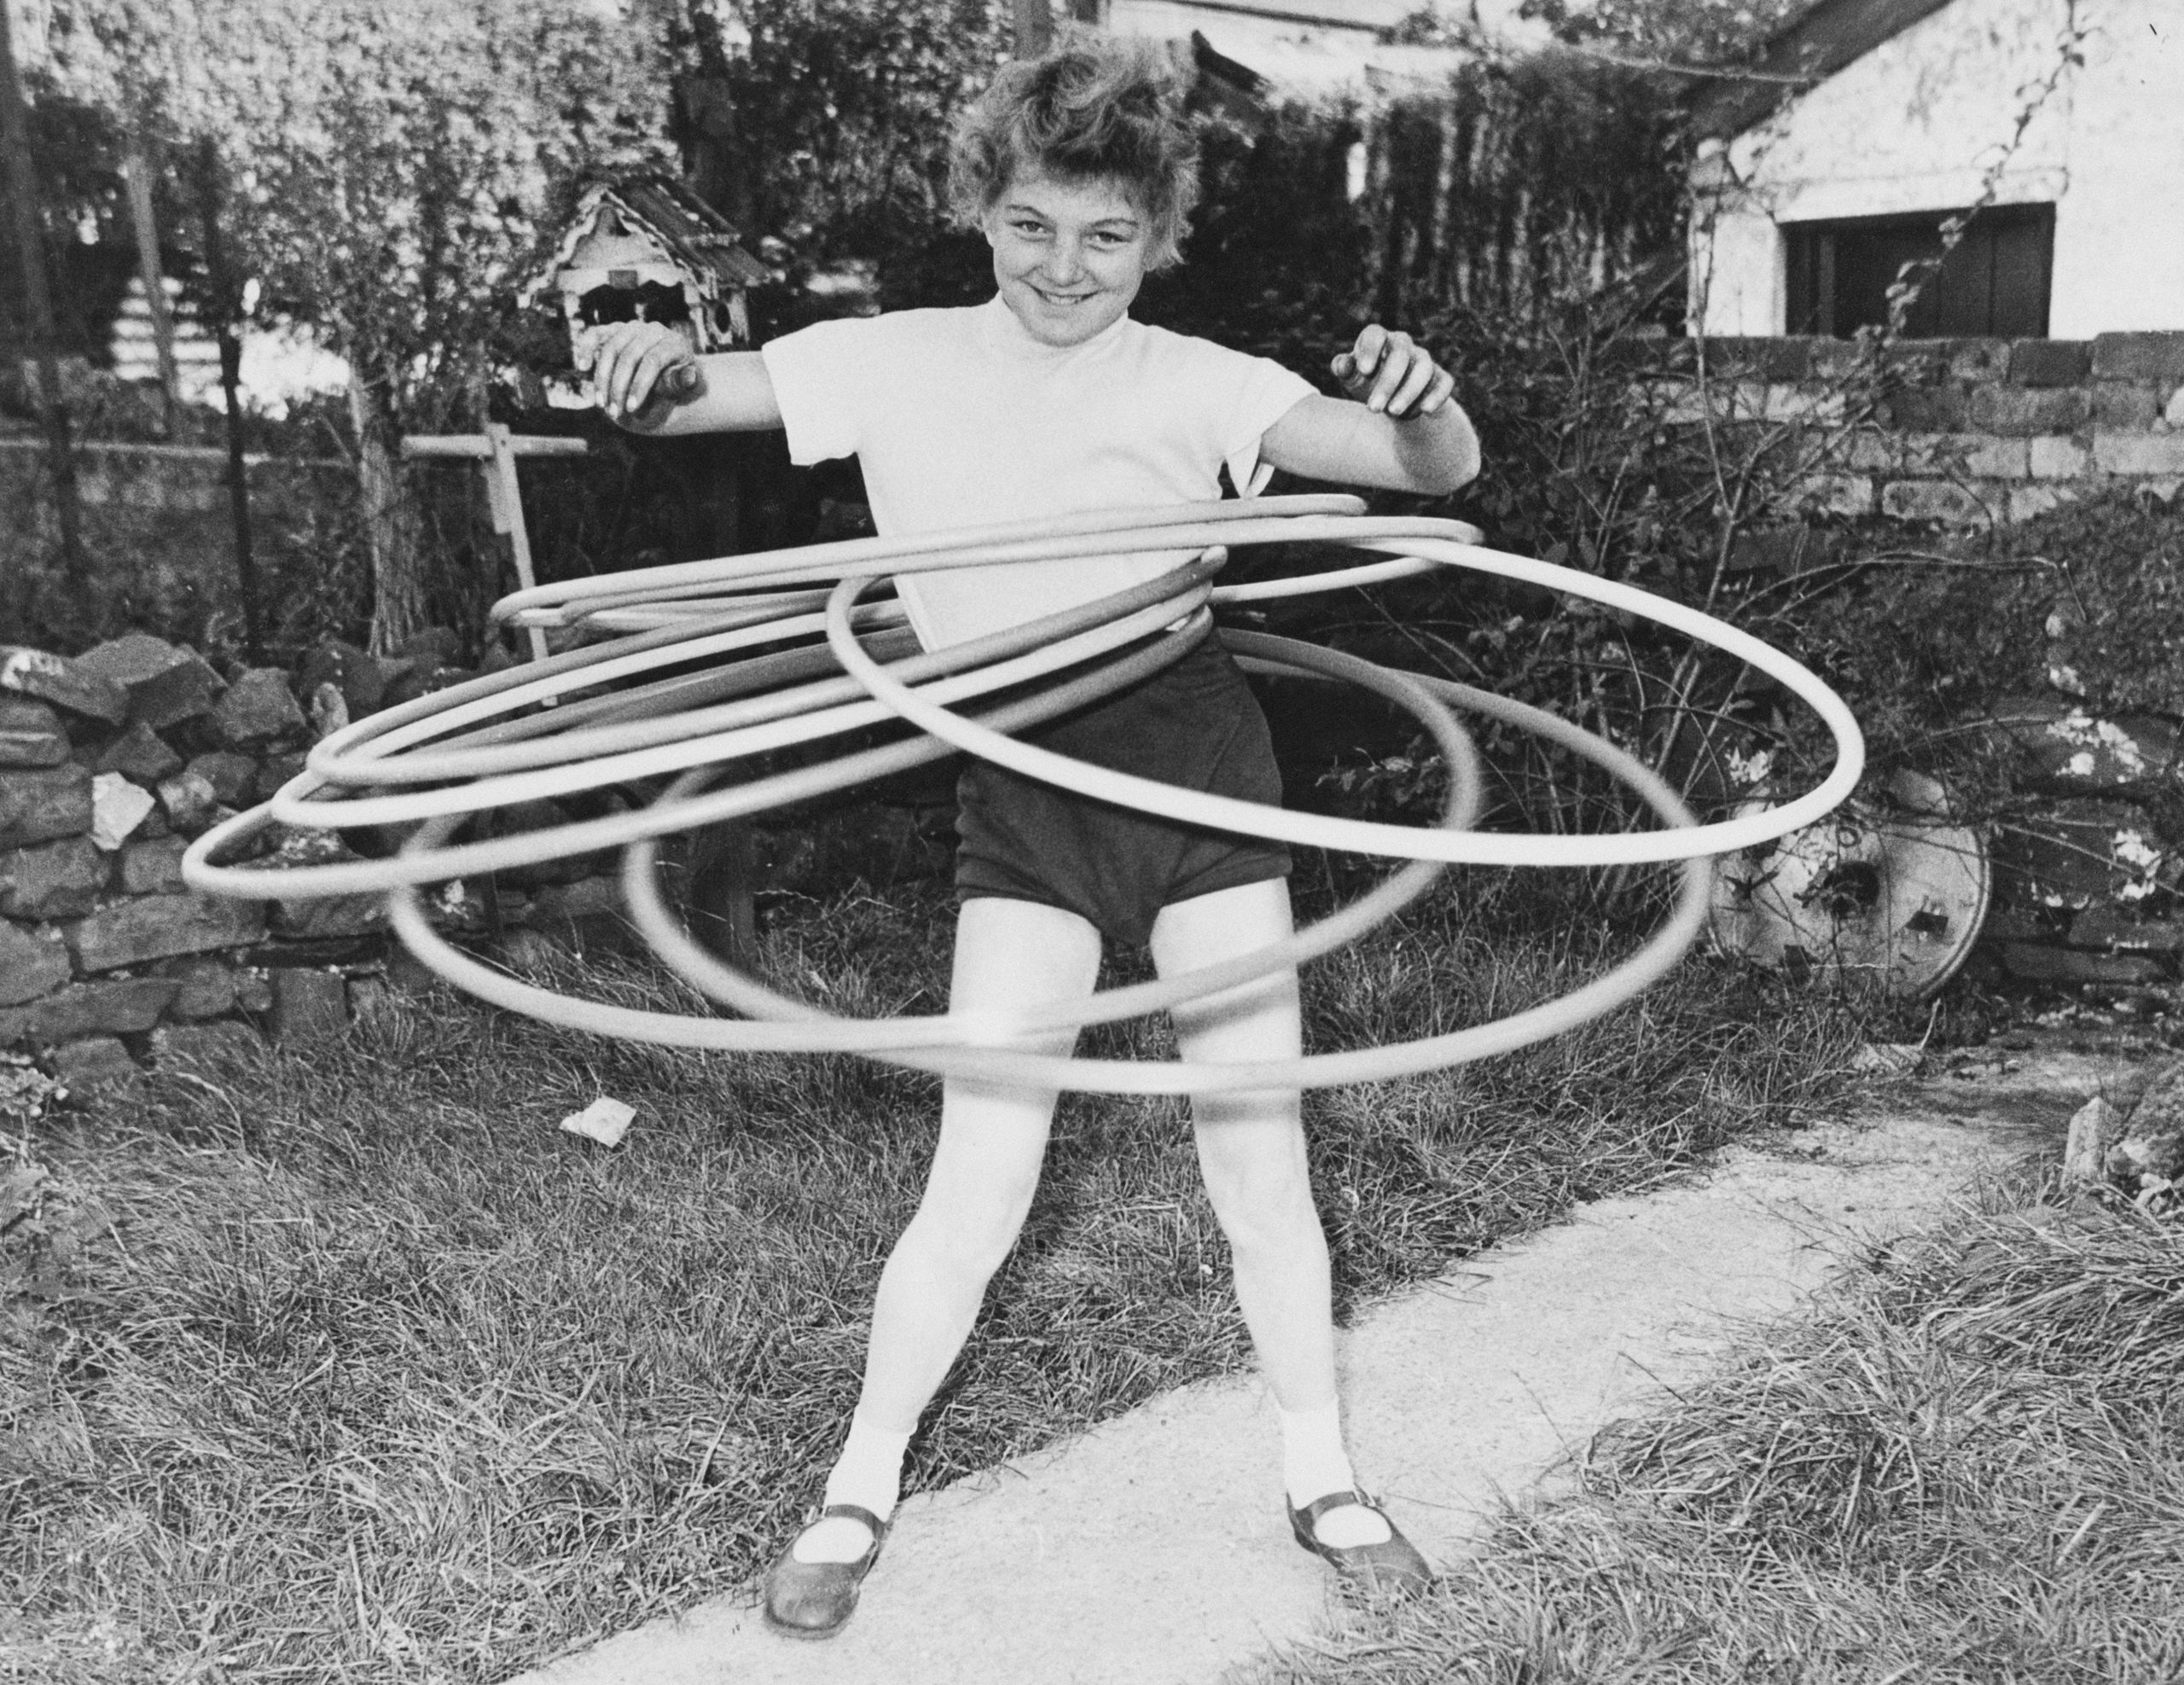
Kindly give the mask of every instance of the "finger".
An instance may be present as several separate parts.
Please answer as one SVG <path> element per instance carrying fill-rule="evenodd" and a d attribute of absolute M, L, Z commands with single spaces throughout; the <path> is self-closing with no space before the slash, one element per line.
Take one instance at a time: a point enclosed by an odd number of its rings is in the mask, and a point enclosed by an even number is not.
<path fill-rule="evenodd" d="M 1445 370 L 1437 369 L 1435 378 L 1426 397 L 1420 401 L 1420 415 L 1432 415 L 1453 398 L 1454 384 L 1453 375 Z"/>
<path fill-rule="evenodd" d="M 640 405 L 643 396 L 637 385 L 641 378 L 649 386 L 649 376 L 644 373 L 645 360 L 651 348 L 654 329 L 652 324 L 633 323 L 628 330 L 619 334 L 614 345 L 615 367 L 610 391 L 613 409 L 618 415 L 627 415 Z"/>
<path fill-rule="evenodd" d="M 1331 362 L 1331 371 L 1338 381 L 1346 387 L 1354 386 L 1361 377 L 1356 358 L 1351 352 L 1345 352 L 1336 355 Z"/>
<path fill-rule="evenodd" d="M 600 336 L 599 329 L 595 326 L 579 328 L 572 340 L 572 357 L 574 367 L 578 373 L 589 373 L 595 365 Z"/>
<path fill-rule="evenodd" d="M 1391 415 L 1400 416 L 1409 415 L 1439 372 L 1429 357 L 1421 351 L 1414 353 L 1412 363 L 1389 402 L 1388 409 Z"/>
<path fill-rule="evenodd" d="M 1359 334 L 1353 349 L 1356 376 L 1360 381 L 1372 375 L 1384 357 L 1390 343 L 1390 336 L 1385 329 L 1375 323 L 1368 325 Z"/>
<path fill-rule="evenodd" d="M 1385 355 L 1381 357 L 1372 390 L 1367 399 L 1368 409 L 1384 412 L 1409 369 L 1415 352 L 1407 336 L 1399 334 L 1388 335 Z"/>

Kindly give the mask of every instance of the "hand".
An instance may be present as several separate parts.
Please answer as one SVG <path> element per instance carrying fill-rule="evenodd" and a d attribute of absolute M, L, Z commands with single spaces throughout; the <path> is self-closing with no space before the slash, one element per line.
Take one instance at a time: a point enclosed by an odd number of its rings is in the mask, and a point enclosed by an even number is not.
<path fill-rule="evenodd" d="M 1352 399 L 1362 398 L 1368 409 L 1399 419 L 1433 414 L 1451 400 L 1454 386 L 1453 376 L 1436 365 L 1429 355 L 1408 334 L 1371 324 L 1361 332 L 1353 348 L 1333 357 L 1330 369 Z"/>
<path fill-rule="evenodd" d="M 665 323 L 631 321 L 582 329 L 575 342 L 574 353 L 578 372 L 590 371 L 594 398 L 607 418 L 622 425 L 641 428 L 659 424 L 673 404 L 696 395 L 704 381 L 694 352 L 684 333 Z"/>

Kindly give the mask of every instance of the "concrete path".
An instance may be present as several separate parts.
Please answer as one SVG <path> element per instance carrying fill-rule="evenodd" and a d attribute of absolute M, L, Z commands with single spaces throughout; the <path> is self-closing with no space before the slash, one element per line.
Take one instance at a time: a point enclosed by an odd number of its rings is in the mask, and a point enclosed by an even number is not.
<path fill-rule="evenodd" d="M 1888 1089 L 1860 1118 L 1723 1153 L 1703 1180 L 1639 1197 L 1599 1201 L 1528 1241 L 1484 1253 L 1446 1277 L 1374 1308 L 1343 1336 L 1344 1393 L 1357 1467 L 1427 1555 L 1454 1563 L 1484 1530 L 1500 1498 L 1537 1490 L 1563 1453 L 1659 1389 L 1699 1373 L 1733 1322 L 1791 1309 L 1859 1239 L 1921 1223 L 1984 1173 L 2061 1132 L 2076 1106 L 2123 1078 L 2119 1061 L 2026 1053 L 2013 1072 L 1975 1083 L 1937 1079 Z M 1255 1377 L 1188 1386 L 1050 1450 L 907 1502 L 851 1627 L 828 1643 L 791 1642 L 770 1632 L 746 1597 L 722 1597 L 523 1675 L 516 1685 L 784 1685 L 841 1681 L 926 1685 L 1205 1685 L 1275 1643 L 1308 1640 L 1330 1612 L 1327 1572 L 1291 1540 L 1280 1496 L 1278 1431 L 1272 1402 Z"/>

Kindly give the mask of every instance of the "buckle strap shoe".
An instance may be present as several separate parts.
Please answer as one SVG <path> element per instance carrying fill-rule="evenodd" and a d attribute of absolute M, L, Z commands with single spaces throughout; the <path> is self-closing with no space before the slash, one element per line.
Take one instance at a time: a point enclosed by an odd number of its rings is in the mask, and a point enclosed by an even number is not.
<path fill-rule="evenodd" d="M 1422 1554 L 1407 1540 L 1377 1501 L 1361 1490 L 1342 1490 L 1322 1496 L 1300 1510 L 1292 1506 L 1287 1509 L 1294 1536 L 1300 1546 L 1329 1563 L 1345 1584 L 1374 1596 L 1413 1595 L 1431 1588 L 1436 1576 Z M 1355 1546 L 1333 1546 L 1320 1541 L 1316 1531 L 1318 1520 L 1329 1511 L 1355 1504 L 1380 1515 L 1388 1526 L 1390 1537 L 1380 1543 Z"/>
<path fill-rule="evenodd" d="M 765 1579 L 763 1606 L 766 1622 L 783 1635 L 801 1639 L 824 1639 L 834 1636 L 845 1624 L 857 1607 L 862 1581 L 876 1560 L 890 1525 L 872 1512 L 854 1503 L 830 1504 L 813 1516 L 798 1537 L 823 1519 L 839 1516 L 859 1522 L 872 1533 L 871 1543 L 862 1555 L 850 1562 L 804 1562 L 795 1559 L 793 1541 L 773 1566 Z"/>

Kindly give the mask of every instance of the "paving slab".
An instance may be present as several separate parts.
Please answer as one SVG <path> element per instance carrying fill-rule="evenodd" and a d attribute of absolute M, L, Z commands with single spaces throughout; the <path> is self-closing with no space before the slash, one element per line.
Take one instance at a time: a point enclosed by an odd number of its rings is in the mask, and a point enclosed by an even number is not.
<path fill-rule="evenodd" d="M 1722 1153 L 1702 1176 L 1647 1194 L 1597 1201 L 1527 1241 L 1484 1252 L 1442 1278 L 1374 1307 L 1340 1337 L 1342 1388 L 1356 1466 L 1409 1536 L 1444 1566 L 1458 1563 L 1507 1499 L 1533 1492 L 1598 1428 L 1702 1371 L 1737 1322 L 1791 1310 L 1851 1250 L 1930 1219 L 1981 1176 L 2061 1134 L 2077 1104 L 2126 1080 L 2127 1066 L 2111 1058 L 2028 1054 L 2011 1074 L 1975 1083 L 1927 1082 L 1892 1087 L 1862 1115 Z M 513 1685 L 802 1685 L 836 1680 L 927 1685 L 1205 1685 L 1275 1645 L 1309 1640 L 1333 1613 L 1329 1576 L 1290 1538 L 1280 1490 L 1278 1420 L 1262 1383 L 1245 1375 L 1182 1388 L 1055 1447 L 906 1502 L 850 1627 L 827 1642 L 791 1641 L 767 1630 L 746 1589 L 618 1636 L 519 1676 Z"/>

